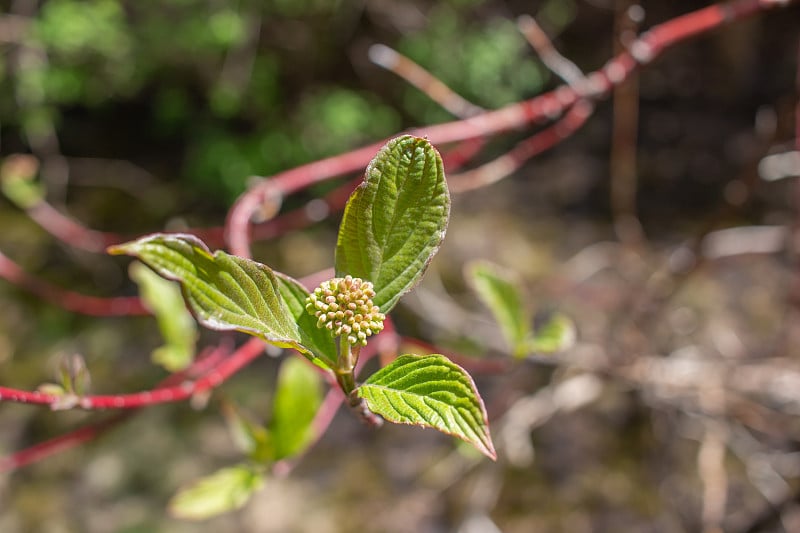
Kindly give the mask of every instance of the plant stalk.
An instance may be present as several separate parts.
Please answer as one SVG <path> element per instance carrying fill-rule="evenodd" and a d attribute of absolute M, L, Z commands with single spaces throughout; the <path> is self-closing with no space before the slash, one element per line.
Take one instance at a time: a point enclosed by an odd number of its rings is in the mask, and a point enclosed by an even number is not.
<path fill-rule="evenodd" d="M 354 370 L 358 355 L 358 349 L 354 350 L 352 346 L 345 335 L 339 337 L 339 351 L 337 363 L 335 370 L 337 380 L 345 395 L 349 396 L 355 389 L 355 383 Z"/>

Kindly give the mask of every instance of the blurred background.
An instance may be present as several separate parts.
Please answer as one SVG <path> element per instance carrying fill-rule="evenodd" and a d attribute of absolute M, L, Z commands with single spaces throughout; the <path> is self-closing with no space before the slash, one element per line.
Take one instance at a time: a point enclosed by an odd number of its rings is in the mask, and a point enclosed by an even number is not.
<path fill-rule="evenodd" d="M 180 486 L 240 459 L 218 408 L 218 396 L 233 398 L 259 417 L 268 414 L 278 360 L 264 357 L 224 385 L 202 411 L 183 404 L 149 408 L 96 441 L 0 478 L 0 532 L 301 531 L 527 532 L 534 531 L 800 531 L 800 276 L 791 237 L 798 224 L 793 200 L 797 185 L 768 158 L 794 148 L 799 12 L 796 6 L 754 17 L 671 49 L 604 102 L 581 131 L 495 185 L 455 196 L 448 237 L 423 284 L 395 312 L 398 329 L 475 363 L 473 372 L 488 409 L 500 459 L 492 464 L 433 431 L 407 427 L 365 428 L 346 410 L 287 479 L 271 478 L 245 510 L 198 524 L 169 519 L 165 504 Z M 409 128 L 453 119 L 421 92 L 368 60 L 369 46 L 381 42 L 408 56 L 476 105 L 490 109 L 531 97 L 562 83 L 539 60 L 517 28 L 517 16 L 532 15 L 563 54 L 587 72 L 599 69 L 636 32 L 708 4 L 700 1 L 631 3 L 626 0 L 266 1 L 1 0 L 0 5 L 0 157 L 31 153 L 49 203 L 94 229 L 134 236 L 169 228 L 218 226 L 251 179 L 364 145 Z M 151 389 L 166 373 L 149 361 L 161 339 L 153 318 L 92 318 L 69 313 L 2 280 L 0 287 L 0 384 L 31 389 L 53 377 L 65 353 L 85 357 L 96 394 Z M 562 353 L 515 362 L 501 372 L 483 363 L 510 360 L 497 329 L 463 278 L 462 266 L 473 259 L 489 259 L 518 275 L 532 309 L 564 312 L 577 323 L 577 342 Z M 51 284 L 99 296 L 135 294 L 125 262 L 79 250 L 56 241 L 6 198 L 0 199 L 0 252 Z M 253 257 L 297 278 L 331 266 L 339 216 L 334 214 L 316 225 L 256 244 Z M 6 455 L 103 416 L 4 403 L 0 407 L 0 453 Z M 519 131 L 492 138 L 473 164 L 490 161 L 531 133 Z M 326 182 L 285 201 L 288 209 L 326 193 L 335 185 Z M 205 331 L 201 345 L 219 337 Z"/>

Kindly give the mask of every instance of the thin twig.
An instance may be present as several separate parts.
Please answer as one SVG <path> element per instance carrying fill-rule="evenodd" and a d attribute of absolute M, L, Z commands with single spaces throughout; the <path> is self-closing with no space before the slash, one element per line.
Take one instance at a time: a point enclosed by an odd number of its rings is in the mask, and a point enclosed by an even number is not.
<path fill-rule="evenodd" d="M 144 306 L 138 297 L 116 297 L 106 298 L 87 295 L 64 289 L 54 286 L 23 271 L 20 267 L 0 251 L 0 277 L 32 293 L 42 299 L 69 311 L 90 316 L 117 316 L 146 315 L 150 313 Z"/>
<path fill-rule="evenodd" d="M 16 452 L 6 457 L 0 459 L 0 473 L 7 472 L 18 469 L 97 438 L 107 431 L 120 424 L 134 414 L 137 410 L 130 410 L 116 415 L 108 419 L 83 427 Z M 218 346 L 210 348 L 200 355 L 192 365 L 184 370 L 170 375 L 159 384 L 157 388 L 172 386 L 186 378 L 201 375 L 207 372 L 216 365 L 230 353 L 230 348 L 226 342 Z"/>
<path fill-rule="evenodd" d="M 699 395 L 699 402 L 704 412 L 711 415 L 705 421 L 705 430 L 698 451 L 697 459 L 698 473 L 703 486 L 702 519 L 704 533 L 722 533 L 722 521 L 725 515 L 728 487 L 728 477 L 725 465 L 726 444 L 728 436 L 726 426 L 718 420 L 725 414 L 727 402 L 725 387 L 720 375 L 707 376 L 707 382 Z"/>
<path fill-rule="evenodd" d="M 404 55 L 383 44 L 376 44 L 370 47 L 368 54 L 371 61 L 377 65 L 392 72 L 419 90 L 454 116 L 464 118 L 484 113 L 484 109 L 470 102 L 451 89 L 438 78 Z"/>
<path fill-rule="evenodd" d="M 584 74 L 577 65 L 559 53 L 548 36 L 541 28 L 531 15 L 522 15 L 517 20 L 518 28 L 546 66 L 555 74 L 570 86 L 577 88 L 585 79 Z"/>
<path fill-rule="evenodd" d="M 513 149 L 497 158 L 474 169 L 450 176 L 450 190 L 454 193 L 460 193 L 484 187 L 501 180 L 510 175 L 521 167 L 526 161 L 558 144 L 576 132 L 587 120 L 592 114 L 594 107 L 588 100 L 580 100 L 557 122 L 541 131 L 517 144 Z"/>
<path fill-rule="evenodd" d="M 667 48 L 688 39 L 770 8 L 784 7 L 795 3 L 799 0 L 735 0 L 727 3 L 713 5 L 687 14 L 655 26 L 631 43 L 630 48 L 609 61 L 603 68 L 587 76 L 580 93 L 574 88 L 563 86 L 534 98 L 465 119 L 412 130 L 412 134 L 425 136 L 434 144 L 445 144 L 493 135 L 518 128 L 557 118 L 579 100 L 585 98 L 597 99 L 605 96 L 612 87 L 624 81 L 636 68 L 649 64 Z M 250 223 L 253 216 L 264 202 L 275 197 L 283 197 L 316 183 L 363 169 L 385 142 L 381 141 L 346 153 L 312 162 L 277 174 L 258 183 L 240 196 L 230 211 L 226 223 L 226 240 L 232 253 L 246 257 L 250 256 Z"/>
<path fill-rule="evenodd" d="M 242 368 L 264 353 L 265 344 L 261 339 L 253 338 L 244 344 L 218 365 L 196 380 L 188 379 L 176 385 L 130 394 L 108 395 L 90 395 L 78 397 L 71 401 L 63 396 L 42 393 L 37 391 L 26 391 L 4 387 L 0 387 L 0 401 L 46 405 L 56 408 L 72 406 L 88 410 L 117 409 L 131 409 L 158 404 L 178 402 L 218 386 Z"/>
<path fill-rule="evenodd" d="M 636 214 L 637 196 L 637 148 L 639 104 L 638 74 L 632 73 L 625 81 L 615 86 L 613 93 L 613 125 L 610 162 L 610 201 L 616 234 L 622 243 L 634 245 L 642 242 L 644 234 Z M 641 6 L 630 0 L 618 0 L 618 11 L 616 16 L 614 49 L 617 54 L 630 47 L 643 16 Z"/>

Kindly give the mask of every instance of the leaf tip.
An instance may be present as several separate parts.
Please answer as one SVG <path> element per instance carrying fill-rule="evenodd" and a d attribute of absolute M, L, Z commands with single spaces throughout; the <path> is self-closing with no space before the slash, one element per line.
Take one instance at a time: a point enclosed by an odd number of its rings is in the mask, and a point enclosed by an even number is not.
<path fill-rule="evenodd" d="M 480 450 L 483 454 L 491 460 L 495 462 L 497 461 L 497 454 L 492 442 L 491 443 L 491 439 L 488 444 L 489 444 L 487 448 L 484 450 L 485 449 Z"/>

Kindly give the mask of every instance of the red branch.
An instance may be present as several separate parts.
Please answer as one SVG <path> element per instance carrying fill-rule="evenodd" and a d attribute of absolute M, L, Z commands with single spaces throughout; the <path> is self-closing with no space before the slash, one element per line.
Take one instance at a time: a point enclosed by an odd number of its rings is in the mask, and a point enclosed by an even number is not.
<path fill-rule="evenodd" d="M 799 0 L 734 0 L 730 2 L 710 6 L 655 26 L 631 43 L 630 49 L 613 58 L 601 69 L 587 76 L 585 82 L 576 88 L 565 85 L 531 99 L 461 120 L 410 130 L 412 134 L 428 137 L 432 144 L 444 144 L 489 136 L 557 118 L 581 99 L 598 99 L 606 96 L 611 88 L 627 79 L 635 68 L 650 63 L 666 49 L 678 43 L 721 26 L 747 17 L 766 9 L 794 4 Z M 276 197 L 281 198 L 315 183 L 363 169 L 385 142 L 381 141 L 344 154 L 323 159 L 284 171 L 262 181 L 240 196 L 230 211 L 226 224 L 226 239 L 232 253 L 250 258 L 250 221 L 259 208 Z"/>
<path fill-rule="evenodd" d="M 120 316 L 145 315 L 151 313 L 144 306 L 138 297 L 95 297 L 59 288 L 26 272 L 0 251 L 0 277 L 28 291 L 46 301 L 72 312 L 93 316 Z M 338 187 L 322 198 L 313 200 L 304 206 L 254 226 L 254 237 L 258 240 L 266 240 L 293 230 L 301 229 L 326 218 L 329 214 L 341 210 L 354 187 L 361 181 L 361 177 Z M 125 238 L 116 234 L 101 232 L 87 228 L 75 220 L 61 213 L 44 200 L 25 211 L 44 228 L 67 245 L 98 253 L 100 248 L 117 243 L 124 242 Z M 212 247 L 222 246 L 223 242 L 223 228 L 196 228 L 188 230 Z"/>
<path fill-rule="evenodd" d="M 0 473 L 9 472 L 39 461 L 56 454 L 93 440 L 105 432 L 128 418 L 133 413 L 121 413 L 106 420 L 90 425 L 79 428 L 73 431 L 35 445 L 0 459 Z"/>
<path fill-rule="evenodd" d="M 182 401 L 204 391 L 215 388 L 264 352 L 264 341 L 253 337 L 232 354 L 197 380 L 186 379 L 176 385 L 131 394 L 111 395 L 92 395 L 75 398 L 74 406 L 89 410 L 114 409 L 131 409 L 158 404 Z M 0 401 L 6 401 L 54 406 L 55 409 L 64 404 L 70 405 L 63 396 L 42 393 L 37 391 L 26 391 L 4 387 L 0 387 Z"/>
<path fill-rule="evenodd" d="M 121 297 L 105 298 L 86 295 L 60 288 L 27 274 L 15 263 L 0 252 L 0 276 L 10 282 L 25 289 L 44 300 L 76 313 L 94 316 L 113 316 L 144 315 L 149 314 L 138 297 Z"/>
<path fill-rule="evenodd" d="M 48 232 L 60 240 L 77 248 L 99 253 L 104 253 L 107 247 L 122 242 L 123 237 L 113 233 L 103 232 L 89 229 L 84 226 L 74 219 L 60 212 L 47 202 L 43 200 L 38 202 L 26 210 L 27 215 Z"/>
<path fill-rule="evenodd" d="M 23 467 L 84 443 L 89 442 L 128 418 L 136 412 L 131 410 L 116 415 L 106 420 L 82 427 L 67 433 L 24 449 L 6 457 L 0 459 L 0 473 L 11 471 Z M 158 387 L 167 387 L 175 384 L 188 377 L 199 376 L 209 371 L 230 353 L 229 346 L 225 343 L 204 351 L 189 368 L 171 375 L 159 383 Z"/>
<path fill-rule="evenodd" d="M 304 228 L 314 223 L 322 220 L 332 213 L 342 210 L 354 188 L 362 182 L 362 175 L 354 180 L 350 180 L 330 192 L 322 198 L 312 200 L 304 206 L 285 213 L 274 218 L 254 226 L 253 231 L 254 240 L 267 240 L 292 231 Z M 220 245 L 224 242 L 219 241 Z"/>
<path fill-rule="evenodd" d="M 107 248 L 136 238 L 136 236 L 127 236 L 114 233 L 95 230 L 87 227 L 77 220 L 61 212 L 44 199 L 25 210 L 29 217 L 48 233 L 71 247 L 97 253 L 105 253 Z M 291 230 L 301 229 L 309 225 L 342 208 L 357 182 L 349 182 L 332 191 L 322 198 L 314 200 L 303 206 L 254 226 L 254 236 L 256 240 L 266 240 Z M 184 233 L 190 233 L 196 236 L 212 247 L 224 246 L 224 227 L 210 227 L 208 228 L 189 228 L 180 231 Z M 321 214 L 318 207 L 328 208 L 326 212 Z"/>
<path fill-rule="evenodd" d="M 459 193 L 487 186 L 506 177 L 520 168 L 526 161 L 558 144 L 581 128 L 592 114 L 594 107 L 588 100 L 581 100 L 567 111 L 565 115 L 554 124 L 517 144 L 512 150 L 490 162 L 471 170 L 450 176 L 450 190 L 454 193 Z"/>

